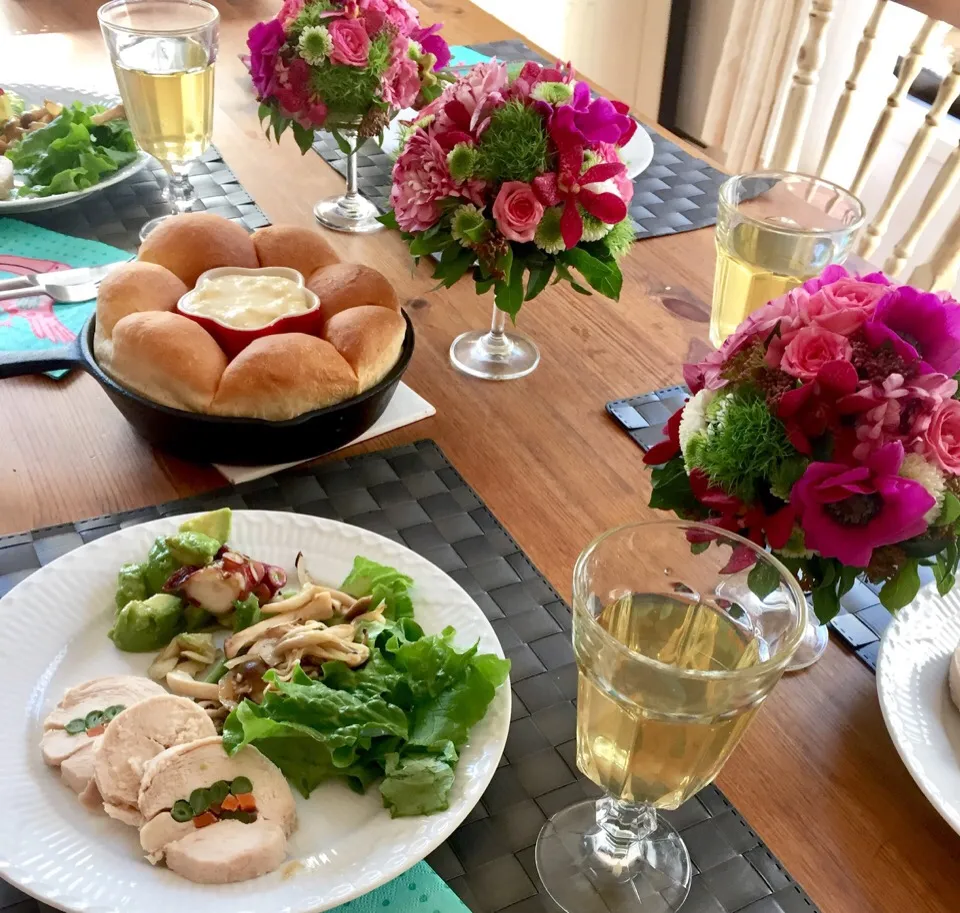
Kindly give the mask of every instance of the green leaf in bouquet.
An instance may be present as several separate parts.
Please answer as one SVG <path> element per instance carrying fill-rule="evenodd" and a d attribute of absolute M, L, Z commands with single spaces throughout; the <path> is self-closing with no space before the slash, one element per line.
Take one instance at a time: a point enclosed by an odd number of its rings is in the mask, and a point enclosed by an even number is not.
<path fill-rule="evenodd" d="M 426 233 L 415 238 L 410 244 L 409 248 L 411 255 L 417 257 L 441 251 L 455 242 L 449 235 L 443 235 L 435 234 L 428 237 Z"/>
<path fill-rule="evenodd" d="M 379 222 L 389 229 L 399 230 L 399 226 L 397 221 L 395 211 L 390 210 L 376 218 Z"/>
<path fill-rule="evenodd" d="M 765 599 L 778 588 L 780 581 L 780 572 L 771 564 L 765 561 L 757 561 L 750 570 L 747 581 L 751 592 L 761 600 Z"/>
<path fill-rule="evenodd" d="M 576 281 L 573 275 L 563 262 L 559 258 L 555 262 L 556 277 L 554 284 L 564 281 L 568 282 L 575 292 L 585 296 L 591 296 L 592 293 L 586 288 Z"/>
<path fill-rule="evenodd" d="M 476 253 L 472 250 L 463 248 L 458 245 L 451 245 L 444 248 L 440 260 L 434 268 L 433 278 L 439 280 L 438 288 L 443 287 L 450 288 L 473 266 L 476 260 Z"/>
<path fill-rule="evenodd" d="M 943 551 L 954 538 L 950 531 L 934 528 L 923 535 L 903 542 L 900 546 L 907 555 L 912 558 L 930 558 Z"/>
<path fill-rule="evenodd" d="M 270 117 L 273 109 L 268 105 L 264 103 L 261 103 L 258 108 L 258 119 L 262 126 L 264 120 Z"/>
<path fill-rule="evenodd" d="M 524 301 L 531 301 L 541 293 L 547 285 L 553 273 L 554 269 L 553 264 L 548 262 L 545 266 L 528 266 L 528 275 L 527 288 Z"/>
<path fill-rule="evenodd" d="M 497 258 L 495 266 L 500 273 L 502 282 L 510 284 L 514 262 L 514 254 L 512 246 L 508 246 L 506 252 Z"/>
<path fill-rule="evenodd" d="M 826 624 L 838 614 L 840 609 L 839 597 L 833 584 L 821 586 L 814 589 L 812 595 L 814 611 L 820 624 Z"/>
<path fill-rule="evenodd" d="M 841 597 L 850 591 L 859 576 L 862 572 L 862 568 L 843 566 L 840 573 L 840 579 L 838 589 L 838 595 Z"/>
<path fill-rule="evenodd" d="M 944 551 L 938 554 L 933 569 L 934 576 L 937 584 L 938 591 L 941 596 L 945 595 L 955 586 L 958 556 L 960 556 L 956 540 L 952 540 Z"/>
<path fill-rule="evenodd" d="M 622 274 L 613 259 L 605 262 L 594 256 L 584 249 L 579 247 L 575 247 L 565 252 L 564 257 L 567 263 L 575 268 L 584 277 L 591 287 L 606 297 L 615 301 L 619 300 L 622 284 Z"/>
<path fill-rule="evenodd" d="M 650 506 L 655 509 L 678 511 L 697 511 L 699 502 L 694 497 L 682 458 L 678 455 L 662 466 L 654 468 L 652 472 L 652 487 Z"/>
<path fill-rule="evenodd" d="M 495 301 L 497 308 L 507 313 L 514 322 L 517 314 L 521 308 L 524 300 L 523 282 L 524 266 L 522 262 L 514 262 L 512 268 L 509 282 L 495 282 L 494 287 Z"/>
<path fill-rule="evenodd" d="M 887 581 L 880 591 L 879 596 L 881 603 L 892 612 L 897 611 L 910 603 L 916 596 L 920 587 L 919 569 L 917 560 L 911 559 L 900 568 L 896 575 Z"/>
<path fill-rule="evenodd" d="M 480 279 L 475 278 L 476 294 L 481 295 L 486 294 L 490 289 L 494 287 L 496 280 L 492 278 Z"/>
<path fill-rule="evenodd" d="M 304 154 L 311 149 L 314 141 L 314 131 L 304 127 L 298 123 L 292 120 L 291 126 L 295 140 L 302 154 Z"/>
<path fill-rule="evenodd" d="M 939 516 L 936 522 L 936 526 L 946 526 L 954 524 L 960 517 L 960 501 L 953 492 L 947 491 L 944 496 L 943 505 Z"/>
<path fill-rule="evenodd" d="M 711 543 L 708 541 L 703 542 L 695 542 L 690 544 L 690 550 L 693 555 L 699 555 L 705 552 L 709 548 Z"/>

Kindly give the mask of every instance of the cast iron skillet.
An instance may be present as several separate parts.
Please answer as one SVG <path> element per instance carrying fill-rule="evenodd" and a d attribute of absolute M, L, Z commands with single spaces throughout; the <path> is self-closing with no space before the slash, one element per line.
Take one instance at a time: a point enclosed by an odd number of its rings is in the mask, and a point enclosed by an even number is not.
<path fill-rule="evenodd" d="M 380 383 L 352 399 L 284 421 L 212 416 L 175 409 L 159 404 L 123 387 L 106 374 L 96 362 L 93 352 L 95 314 L 91 315 L 74 341 L 67 346 L 38 352 L 0 353 L 0 379 L 63 369 L 80 368 L 95 378 L 118 409 L 138 433 L 153 445 L 188 460 L 229 464 L 260 465 L 303 460 L 329 452 L 350 442 L 372 426 L 385 410 L 411 358 L 414 347 L 414 329 L 405 312 L 406 332 L 398 361 Z"/>

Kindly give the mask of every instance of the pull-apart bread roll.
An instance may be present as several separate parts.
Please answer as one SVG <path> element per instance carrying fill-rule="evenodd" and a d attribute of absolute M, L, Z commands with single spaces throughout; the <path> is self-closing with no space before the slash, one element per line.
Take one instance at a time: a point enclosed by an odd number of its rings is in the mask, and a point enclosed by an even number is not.
<path fill-rule="evenodd" d="M 164 221 L 148 235 L 141 246 L 138 255 L 139 260 L 162 265 L 180 278 L 191 289 L 202 273 L 213 268 L 229 266 L 256 269 L 259 265 L 253 240 L 240 225 L 210 213 L 187 213 Z"/>
<path fill-rule="evenodd" d="M 227 357 L 210 335 L 199 324 L 179 314 L 160 311 L 151 311 L 127 315 L 113 328 L 112 351 L 109 360 L 100 359 L 100 364 L 108 374 L 124 386 L 166 406 L 198 412 L 208 412 L 227 364 Z"/>
<path fill-rule="evenodd" d="M 329 342 L 306 334 L 290 333 L 257 339 L 236 356 L 224 371 L 210 411 L 218 415 L 251 417 L 276 421 L 283 420 L 348 399 L 358 393 L 358 378 L 342 355 Z"/>
<path fill-rule="evenodd" d="M 336 314 L 327 321 L 324 331 L 324 338 L 336 348 L 357 375 L 360 393 L 378 384 L 396 363 L 399 357 L 406 330 L 405 319 L 398 313 L 383 307 L 361 306 L 347 309 Z"/>
<path fill-rule="evenodd" d="M 148 311 L 174 311 L 179 300 L 189 289 L 178 277 L 165 268 L 153 263 L 134 261 L 120 265 L 111 270 L 101 283 L 98 292 L 96 309 L 97 321 L 96 330 L 98 339 L 110 339 L 117 321 L 130 314 Z"/>
<path fill-rule="evenodd" d="M 317 270 L 307 279 L 307 287 L 319 297 L 321 310 L 325 321 L 345 309 L 369 305 L 387 308 L 399 313 L 400 309 L 399 299 L 392 285 L 382 274 L 369 267 L 354 263 L 336 263 Z"/>
<path fill-rule="evenodd" d="M 317 231 L 294 226 L 274 225 L 256 230 L 251 237 L 261 267 L 285 267 L 294 269 L 301 273 L 305 280 L 320 268 L 339 262 L 338 257 L 331 246 Z"/>

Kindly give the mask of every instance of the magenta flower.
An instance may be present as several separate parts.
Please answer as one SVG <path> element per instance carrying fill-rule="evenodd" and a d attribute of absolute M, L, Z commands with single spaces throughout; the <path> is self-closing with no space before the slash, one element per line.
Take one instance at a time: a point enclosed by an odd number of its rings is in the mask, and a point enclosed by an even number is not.
<path fill-rule="evenodd" d="M 564 137 L 567 143 L 575 142 L 592 148 L 601 143 L 610 143 L 621 147 L 632 137 L 637 128 L 636 122 L 627 115 L 627 106 L 602 97 L 590 98 L 590 90 L 586 83 L 580 82 L 575 85 L 573 100 L 555 109 L 551 125 L 551 133 Z"/>
<path fill-rule="evenodd" d="M 910 286 L 899 286 L 893 293 L 878 304 L 871 320 L 865 327 L 868 340 L 876 348 L 888 342 L 898 354 L 910 363 L 920 359 L 925 363 L 924 370 L 930 370 L 951 376 L 960 371 L 960 304 L 952 300 L 944 301 L 937 294 L 921 291 Z"/>
<path fill-rule="evenodd" d="M 247 45 L 250 51 L 250 73 L 259 98 L 271 97 L 276 87 L 275 76 L 278 54 L 286 39 L 283 25 L 276 19 L 256 23 L 248 32 Z"/>
<path fill-rule="evenodd" d="M 425 53 L 434 54 L 436 61 L 433 70 L 438 71 L 444 68 L 450 63 L 451 53 L 446 40 L 438 34 L 442 26 L 439 22 L 429 27 L 420 28 L 413 31 L 410 37 L 419 44 Z"/>
<path fill-rule="evenodd" d="M 898 441 L 883 446 L 868 457 L 864 465 L 853 467 L 837 463 L 812 462 L 792 490 L 791 504 L 796 507 L 806 546 L 827 558 L 835 558 L 847 566 L 860 568 L 868 566 L 875 548 L 901 542 L 923 533 L 928 526 L 923 516 L 937 503 L 919 482 L 899 477 L 898 473 L 904 458 L 904 448 Z"/>

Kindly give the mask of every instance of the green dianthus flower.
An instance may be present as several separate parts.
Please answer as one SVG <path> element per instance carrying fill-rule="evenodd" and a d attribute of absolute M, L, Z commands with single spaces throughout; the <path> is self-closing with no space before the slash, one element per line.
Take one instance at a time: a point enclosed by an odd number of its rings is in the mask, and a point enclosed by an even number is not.
<path fill-rule="evenodd" d="M 636 233 L 629 216 L 620 222 L 614 225 L 604 237 L 603 242 L 613 257 L 618 260 L 625 255 L 636 238 Z"/>

